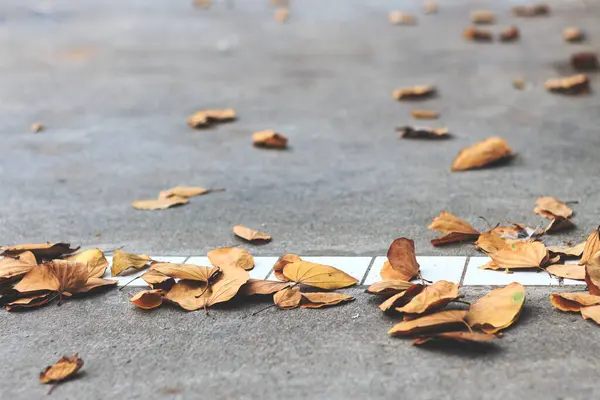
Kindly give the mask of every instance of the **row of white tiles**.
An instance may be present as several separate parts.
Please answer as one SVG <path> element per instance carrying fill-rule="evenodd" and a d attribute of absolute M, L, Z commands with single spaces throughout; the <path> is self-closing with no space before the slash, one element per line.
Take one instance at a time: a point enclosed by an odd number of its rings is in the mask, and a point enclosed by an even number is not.
<path fill-rule="evenodd" d="M 450 257 L 436 256 L 418 256 L 417 260 L 420 265 L 421 273 L 424 278 L 431 281 L 446 280 L 468 286 L 502 286 L 512 282 L 518 282 L 524 285 L 535 286 L 586 285 L 583 281 L 565 279 L 561 282 L 556 278 L 543 271 L 535 271 L 529 270 L 507 273 L 503 271 L 485 270 L 479 268 L 491 260 L 487 257 L 468 257 L 454 256 Z M 329 257 L 313 256 L 308 256 L 301 259 L 311 262 L 333 266 L 343 271 L 359 280 L 361 284 L 368 285 L 381 280 L 380 271 L 387 257 L 355 257 L 333 256 Z M 271 274 L 271 269 L 279 257 L 255 257 L 255 266 L 249 273 L 252 279 L 275 279 Z M 195 264 L 193 265 L 207 266 L 211 265 L 207 257 L 203 256 L 180 257 L 160 256 L 150 256 L 153 260 L 165 262 Z M 118 280 L 120 287 L 128 282 L 130 286 L 147 286 L 142 279 L 131 280 L 140 276 L 144 271 L 135 272 L 128 275 L 114 278 L 110 276 L 110 268 L 104 278 Z M 112 257 L 107 257 L 108 261 L 112 264 Z"/>

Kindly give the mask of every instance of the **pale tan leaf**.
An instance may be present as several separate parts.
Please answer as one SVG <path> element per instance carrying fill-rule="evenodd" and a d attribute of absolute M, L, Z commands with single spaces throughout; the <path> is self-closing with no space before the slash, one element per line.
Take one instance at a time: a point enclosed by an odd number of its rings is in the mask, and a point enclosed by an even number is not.
<path fill-rule="evenodd" d="M 414 109 L 410 111 L 413 118 L 422 119 L 437 119 L 439 116 L 439 112 L 435 111 L 436 110 L 418 109 Z"/>
<path fill-rule="evenodd" d="M 38 133 L 45 129 L 45 128 L 44 124 L 40 123 L 33 123 L 30 127 L 30 131 L 34 133 Z"/>
<path fill-rule="evenodd" d="M 482 24 L 490 24 L 494 22 L 495 20 L 495 15 L 492 11 L 488 10 L 475 10 L 471 12 L 471 20 L 473 23 Z"/>
<path fill-rule="evenodd" d="M 510 244 L 509 244 L 502 249 L 489 255 L 496 265 L 497 265 L 501 268 L 511 269 L 528 268 L 538 268 L 547 262 L 549 258 L 548 252 L 544 244 L 540 242 L 515 242 Z"/>
<path fill-rule="evenodd" d="M 84 364 L 83 360 L 79 358 L 77 353 L 70 357 L 62 356 L 57 363 L 47 367 L 40 373 L 40 383 L 55 383 L 64 381 L 72 377 L 82 368 Z"/>
<path fill-rule="evenodd" d="M 476 247 L 487 253 L 493 253 L 502 249 L 506 246 L 507 242 L 503 239 L 497 234 L 493 231 L 488 231 L 490 232 L 485 232 L 480 235 L 475 243 Z"/>
<path fill-rule="evenodd" d="M 503 288 L 495 289 L 472 304 L 466 318 L 467 322 L 472 328 L 479 329 L 486 333 L 495 333 L 512 325 L 518 318 L 522 309 L 525 299 L 525 289 L 523 285 L 519 283 L 513 282 Z"/>
<path fill-rule="evenodd" d="M 585 280 L 585 267 L 580 265 L 572 264 L 554 264 L 556 265 L 551 265 L 546 268 L 546 271 L 553 275 L 563 278 L 569 279 L 580 280 Z"/>
<path fill-rule="evenodd" d="M 432 240 L 431 243 L 435 246 L 443 244 L 469 240 L 476 240 L 480 233 L 471 226 L 471 225 L 452 214 L 446 211 L 442 211 L 439 216 L 436 217 L 428 227 L 428 229 L 434 230 L 446 234 L 446 235 Z"/>
<path fill-rule="evenodd" d="M 595 295 L 600 295 L 600 251 L 598 251 L 588 260 L 585 266 L 585 281 L 588 287 L 589 293 Z"/>
<path fill-rule="evenodd" d="M 535 209 L 534 207 L 534 212 L 546 218 L 550 219 L 554 219 L 558 217 L 565 218 L 570 218 L 573 214 L 573 210 L 561 201 L 553 197 L 541 197 L 537 199 Z"/>
<path fill-rule="evenodd" d="M 255 132 L 252 137 L 254 146 L 256 147 L 276 149 L 284 149 L 287 147 L 288 139 L 283 135 L 272 130 L 265 130 L 263 131 Z"/>
<path fill-rule="evenodd" d="M 281 309 L 291 309 L 295 308 L 299 306 L 302 299 L 299 287 L 295 286 L 286 288 L 274 294 L 274 304 L 276 305 Z"/>
<path fill-rule="evenodd" d="M 396 308 L 396 311 L 412 314 L 422 314 L 437 309 L 442 308 L 450 302 L 454 300 L 458 297 L 459 285 L 453 283 L 448 281 L 441 280 L 434 283 L 434 284 L 427 286 L 407 304 L 401 307 Z"/>
<path fill-rule="evenodd" d="M 568 27 L 564 29 L 563 30 L 563 37 L 565 41 L 570 42 L 579 42 L 583 40 L 584 39 L 584 35 L 582 31 L 578 28 L 574 27 Z"/>
<path fill-rule="evenodd" d="M 210 192 L 215 191 L 201 187 L 181 186 L 177 186 L 170 189 L 165 190 L 160 192 L 158 198 L 160 199 L 171 198 L 171 197 L 188 198 L 198 196 L 210 193 Z"/>
<path fill-rule="evenodd" d="M 581 265 L 585 265 L 588 260 L 596 253 L 600 250 L 600 225 L 590 234 L 585 243 L 583 254 L 579 263 Z"/>
<path fill-rule="evenodd" d="M 400 280 L 391 280 L 387 281 L 376 282 L 372 284 L 367 288 L 366 292 L 371 294 L 382 295 L 396 294 L 404 291 L 413 286 L 412 282 Z"/>
<path fill-rule="evenodd" d="M 556 294 L 553 294 L 549 297 L 553 306 L 562 311 L 569 312 L 579 312 L 582 308 L 596 305 L 600 305 L 600 296 L 598 296 L 586 293 L 560 293 Z"/>
<path fill-rule="evenodd" d="M 514 155 L 512 150 L 503 138 L 493 137 L 484 140 L 464 149 L 459 152 L 452 165 L 451 171 L 461 171 L 480 168 L 506 160 L 511 159 Z"/>
<path fill-rule="evenodd" d="M 15 256 L 27 251 L 32 252 L 38 260 L 50 260 L 61 257 L 66 254 L 70 254 L 78 250 L 80 248 L 70 248 L 70 243 L 45 243 L 43 244 L 29 244 L 1 247 L 0 246 L 1 255 L 6 256 Z"/>
<path fill-rule="evenodd" d="M 109 263 L 105 257 L 103 252 L 99 249 L 89 249 L 76 254 L 64 258 L 68 261 L 79 262 L 87 265 L 89 276 L 90 277 L 100 278 L 104 275 Z"/>
<path fill-rule="evenodd" d="M 293 254 L 284 254 L 274 265 L 272 269 L 274 274 L 277 279 L 284 281 L 288 280 L 283 274 L 283 269 L 287 264 L 299 261 L 302 259 L 297 255 Z"/>
<path fill-rule="evenodd" d="M 412 15 L 405 12 L 399 11 L 391 11 L 388 17 L 390 24 L 395 25 L 415 25 L 416 23 L 416 18 Z"/>
<path fill-rule="evenodd" d="M 272 237 L 269 234 L 262 232 L 240 225 L 233 226 L 233 231 L 235 235 L 247 241 L 252 242 L 264 242 L 271 241 Z"/>
<path fill-rule="evenodd" d="M 574 246 L 548 246 L 547 249 L 551 255 L 559 255 L 565 257 L 581 257 L 585 248 L 586 242 L 582 242 Z"/>
<path fill-rule="evenodd" d="M 286 264 L 283 269 L 283 274 L 288 280 L 299 283 L 328 290 L 334 290 L 358 284 L 358 280 L 340 270 L 330 266 L 303 261 Z"/>
<path fill-rule="evenodd" d="M 148 255 L 144 254 L 138 255 L 130 253 L 125 252 L 120 250 L 115 250 L 113 256 L 113 262 L 111 268 L 111 272 L 112 276 L 118 276 L 127 270 L 131 268 L 137 270 L 141 270 L 147 267 L 152 261 L 152 260 Z"/>
<path fill-rule="evenodd" d="M 155 289 L 151 290 L 147 290 L 141 291 L 135 294 L 130 300 L 133 304 L 140 308 L 148 310 L 156 308 L 162 305 L 164 296 L 166 293 L 166 291 L 159 289 Z"/>
<path fill-rule="evenodd" d="M 301 308 L 319 308 L 336 305 L 345 302 L 353 301 L 355 299 L 351 296 L 340 293 L 330 292 L 309 292 L 307 293 L 300 293 L 303 299 L 300 305 Z"/>
<path fill-rule="evenodd" d="M 415 252 L 414 241 L 406 238 L 397 238 L 390 246 L 387 253 L 388 262 L 385 262 L 380 272 L 381 276 L 384 280 L 399 280 L 408 281 L 419 274 L 419 265 L 416 259 Z"/>
<path fill-rule="evenodd" d="M 590 319 L 591 319 L 598 324 L 600 324 L 600 305 L 599 305 L 594 306 L 581 308 L 581 314 L 585 320 Z"/>
<path fill-rule="evenodd" d="M 181 205 L 188 204 L 189 200 L 187 198 L 175 196 L 170 196 L 172 197 L 153 199 L 136 201 L 132 203 L 132 207 L 139 210 L 162 210 Z"/>
<path fill-rule="evenodd" d="M 404 321 L 397 324 L 391 329 L 390 329 L 387 334 L 400 336 L 418 334 L 428 332 L 442 331 L 467 325 L 465 319 L 468 312 L 467 310 L 448 310 L 446 311 L 442 311 L 429 315 L 411 320 Z"/>
<path fill-rule="evenodd" d="M 250 270 L 254 268 L 254 258 L 247 250 L 236 248 L 227 247 L 225 248 L 219 248 L 208 252 L 208 258 L 213 265 L 219 267 L 237 267 L 246 270 Z"/>
<path fill-rule="evenodd" d="M 20 277 L 24 275 L 38 264 L 37 263 L 35 256 L 32 252 L 27 251 L 13 257 L 7 256 L 0 260 L 0 284 Z"/>
<path fill-rule="evenodd" d="M 290 286 L 290 283 L 286 282 L 274 281 L 251 279 L 249 279 L 247 283 L 240 289 L 239 294 L 244 296 L 259 295 L 268 295 L 273 294 L 286 288 Z"/>
<path fill-rule="evenodd" d="M 220 272 L 220 267 L 211 267 L 199 266 L 191 264 L 179 264 L 164 262 L 160 262 L 158 263 L 152 263 L 149 272 L 155 271 L 165 276 L 177 279 L 200 281 L 206 283 L 212 282 L 217 277 Z M 160 276 L 152 276 L 151 279 L 155 280 Z"/>
<path fill-rule="evenodd" d="M 189 126 L 196 129 L 211 127 L 212 126 L 219 123 L 229 122 L 236 119 L 236 113 L 234 109 L 210 109 L 199 111 L 190 116 L 187 121 Z"/>
<path fill-rule="evenodd" d="M 520 36 L 520 32 L 518 28 L 513 25 L 508 27 L 501 31 L 499 35 L 500 41 L 505 42 L 512 42 L 517 40 Z"/>
<path fill-rule="evenodd" d="M 427 85 L 417 85 L 409 87 L 400 88 L 393 91 L 392 96 L 395 100 L 400 100 L 429 97 L 434 95 L 436 91 L 435 86 L 426 84 Z"/>

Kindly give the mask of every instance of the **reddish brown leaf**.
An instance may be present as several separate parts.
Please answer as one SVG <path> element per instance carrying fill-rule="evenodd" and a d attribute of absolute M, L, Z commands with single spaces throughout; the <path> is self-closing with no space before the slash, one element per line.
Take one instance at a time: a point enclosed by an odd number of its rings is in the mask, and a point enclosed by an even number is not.
<path fill-rule="evenodd" d="M 287 148 L 288 140 L 285 136 L 272 130 L 265 130 L 263 131 L 255 132 L 252 137 L 254 146 L 262 148 L 279 149 L 283 149 Z"/>
<path fill-rule="evenodd" d="M 385 312 L 390 310 L 393 308 L 406 305 L 412 298 L 420 293 L 424 288 L 424 286 L 420 284 L 414 284 L 405 290 L 395 294 L 389 298 L 385 301 L 379 306 L 380 310 Z"/>
<path fill-rule="evenodd" d="M 370 285 L 366 291 L 367 293 L 379 295 L 386 295 L 395 294 L 403 292 L 414 285 L 413 283 L 407 281 L 399 280 L 392 280 L 388 281 L 383 281 L 374 283 Z"/>
<path fill-rule="evenodd" d="M 408 281 L 419 274 L 419 266 L 415 254 L 414 241 L 406 238 L 397 238 L 390 246 L 387 253 L 388 262 L 384 264 L 381 270 L 381 277 L 385 280 L 399 280 Z"/>
<path fill-rule="evenodd" d="M 394 99 L 399 100 L 422 98 L 430 97 L 434 95 L 436 91 L 435 86 L 431 85 L 417 85 L 409 87 L 400 88 L 393 91 L 392 95 Z"/>
<path fill-rule="evenodd" d="M 446 234 L 431 241 L 434 246 L 450 243 L 477 239 L 480 233 L 471 226 L 471 225 L 452 214 L 446 211 L 442 211 L 440 215 L 436 217 L 428 227 L 428 229 L 434 230 Z"/>
<path fill-rule="evenodd" d="M 448 128 L 439 128 L 435 129 L 427 127 L 417 127 L 406 126 L 395 128 L 401 138 L 410 139 L 445 139 L 450 138 L 450 136 Z"/>
<path fill-rule="evenodd" d="M 412 314 L 421 314 L 442 308 L 450 302 L 454 300 L 458 297 L 459 285 L 453 283 L 448 281 L 440 280 L 429 286 L 427 286 L 407 304 L 402 307 L 396 308 L 396 311 Z"/>
<path fill-rule="evenodd" d="M 586 262 L 585 267 L 585 281 L 588 287 L 589 293 L 591 294 L 600 296 L 600 251 L 598 251 Z"/>
<path fill-rule="evenodd" d="M 581 265 L 585 265 L 590 258 L 600 250 L 600 225 L 590 234 L 585 243 L 583 254 L 579 263 Z"/>
<path fill-rule="evenodd" d="M 164 297 L 166 293 L 164 290 L 158 289 L 151 290 L 145 290 L 137 293 L 129 300 L 138 307 L 144 309 L 148 310 L 156 308 L 162 305 Z"/>
<path fill-rule="evenodd" d="M 0 255 L 13 257 L 27 251 L 32 252 L 36 257 L 38 261 L 43 260 L 50 260 L 61 257 L 66 254 L 70 254 L 78 250 L 80 248 L 70 248 L 70 243 L 46 243 L 42 244 L 29 244 L 1 247 L 0 248 L 1 253 Z"/>

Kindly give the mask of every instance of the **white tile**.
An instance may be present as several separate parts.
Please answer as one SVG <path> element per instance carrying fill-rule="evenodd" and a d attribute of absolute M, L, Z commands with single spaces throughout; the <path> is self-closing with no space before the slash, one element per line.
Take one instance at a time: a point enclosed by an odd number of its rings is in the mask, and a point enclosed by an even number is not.
<path fill-rule="evenodd" d="M 250 279 L 265 279 L 271 270 L 274 264 L 278 259 L 278 257 L 254 257 L 255 265 L 253 269 L 249 271 Z M 203 266 L 208 266 L 212 265 L 207 257 L 199 256 L 191 256 L 185 263 L 192 264 Z"/>
<path fill-rule="evenodd" d="M 360 282 L 361 282 L 365 275 L 372 258 L 373 257 L 355 257 L 333 256 L 301 256 L 302 260 L 334 267 L 350 275 L 355 278 Z"/>
<path fill-rule="evenodd" d="M 586 285 L 585 281 L 576 280 L 572 279 L 563 279 L 563 285 L 570 285 L 568 286 L 575 285 Z M 563 263 L 566 264 L 576 264 L 580 261 L 578 260 L 567 260 Z M 553 285 L 558 283 L 558 278 L 554 277 L 552 277 L 553 281 Z"/>
<path fill-rule="evenodd" d="M 417 256 L 417 262 L 419 263 L 422 276 L 426 279 L 432 281 L 446 280 L 452 282 L 459 283 L 461 279 L 466 261 L 466 257 L 454 256 L 447 257 L 433 256 Z M 386 255 L 376 258 L 364 283 L 366 286 L 382 280 L 380 273 L 382 266 L 387 259 Z M 418 282 L 418 279 L 413 280 Z"/>
<path fill-rule="evenodd" d="M 518 282 L 524 285 L 533 285 L 548 286 L 552 284 L 552 279 L 548 273 L 540 270 L 539 272 L 534 270 L 520 271 L 516 270 L 512 273 L 508 274 L 501 270 L 485 270 L 478 268 L 490 261 L 490 257 L 471 257 L 468 264 L 463 285 L 482 285 L 503 286 L 513 282 Z"/>
<path fill-rule="evenodd" d="M 118 281 L 117 285 L 122 286 L 128 283 L 128 286 L 137 287 L 147 287 L 146 282 L 141 279 L 137 279 L 130 283 L 129 282 L 138 277 L 148 270 L 146 269 L 139 271 L 135 271 L 123 276 L 111 277 L 110 266 L 112 266 L 112 256 L 105 256 L 109 263 L 109 267 L 106 272 L 103 278 L 107 279 L 116 280 Z M 182 256 L 171 257 L 167 256 L 151 256 L 152 259 L 156 261 L 176 263 L 183 263 L 188 257 Z"/>

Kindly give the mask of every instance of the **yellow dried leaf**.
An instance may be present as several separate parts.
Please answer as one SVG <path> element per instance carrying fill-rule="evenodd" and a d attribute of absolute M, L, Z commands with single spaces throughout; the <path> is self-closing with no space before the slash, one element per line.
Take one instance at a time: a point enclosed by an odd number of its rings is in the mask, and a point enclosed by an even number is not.
<path fill-rule="evenodd" d="M 437 309 L 442 308 L 450 302 L 454 300 L 458 297 L 459 285 L 453 283 L 448 281 L 441 280 L 434 283 L 434 284 L 427 286 L 407 304 L 402 307 L 396 308 L 396 311 L 412 314 L 422 314 Z"/>
<path fill-rule="evenodd" d="M 560 78 L 548 79 L 545 83 L 546 89 L 552 92 L 567 94 L 576 94 L 589 92 L 589 81 L 588 77 L 584 74 L 579 74 L 568 77 Z"/>
<path fill-rule="evenodd" d="M 354 299 L 352 296 L 339 293 L 325 292 L 310 292 L 308 293 L 301 293 L 302 299 L 300 306 L 302 308 L 319 308 L 336 305 L 345 302 L 353 301 Z"/>
<path fill-rule="evenodd" d="M 504 139 L 497 137 L 493 137 L 484 140 L 464 149 L 459 152 L 452 165 L 451 171 L 461 171 L 480 168 L 507 160 L 514 156 L 512 150 Z"/>
<path fill-rule="evenodd" d="M 419 271 L 419 265 L 416 259 L 415 252 L 414 241 L 406 238 L 397 238 L 390 246 L 387 253 L 388 262 L 385 262 L 380 272 L 381 276 L 384 280 L 399 280 L 408 281 L 418 275 Z"/>
<path fill-rule="evenodd" d="M 479 329 L 486 333 L 495 333 L 512 325 L 519 316 L 525 300 L 525 289 L 523 285 L 519 283 L 513 282 L 503 288 L 495 289 L 472 304 L 468 313 L 466 320 L 472 328 Z"/>
<path fill-rule="evenodd" d="M 6 282 L 20 277 L 24 275 L 34 267 L 37 266 L 37 262 L 33 252 L 27 251 L 13 257 L 7 256 L 0 260 L 0 285 Z"/>
<path fill-rule="evenodd" d="M 573 210 L 570 208 L 563 202 L 553 197 L 541 197 L 537 199 L 535 209 L 534 207 L 534 212 L 546 218 L 550 219 L 554 219 L 558 217 L 565 218 L 570 218 L 573 214 Z"/>
<path fill-rule="evenodd" d="M 508 244 L 502 249 L 489 255 L 495 264 L 502 268 L 514 269 L 523 268 L 537 268 L 545 264 L 549 258 L 548 252 L 544 244 L 540 242 L 513 242 L 515 243 Z"/>
<path fill-rule="evenodd" d="M 572 27 L 568 27 L 563 30 L 563 37 L 565 41 L 570 42 L 579 42 L 583 40 L 584 38 L 583 32 L 578 28 Z"/>
<path fill-rule="evenodd" d="M 276 9 L 274 13 L 274 18 L 276 22 L 282 23 L 286 22 L 289 18 L 290 16 L 290 12 L 288 8 L 286 7 L 281 7 L 277 9 Z"/>
<path fill-rule="evenodd" d="M 284 265 L 283 274 L 288 280 L 306 285 L 328 290 L 334 290 L 358 284 L 358 280 L 340 270 L 330 266 L 303 261 L 298 261 Z"/>
<path fill-rule="evenodd" d="M 600 306 L 596 305 L 597 306 L 585 307 L 581 309 L 581 314 L 584 319 L 591 319 L 597 323 L 598 324 L 600 324 Z"/>
<path fill-rule="evenodd" d="M 156 308 L 162 305 L 164 297 L 166 291 L 159 289 L 154 289 L 152 290 L 147 290 L 141 291 L 135 294 L 130 300 L 133 304 L 140 308 L 147 310 Z"/>
<path fill-rule="evenodd" d="M 292 287 L 286 288 L 274 294 L 274 304 L 277 305 L 281 309 L 291 309 L 295 308 L 299 306 L 302 299 L 299 287 L 296 286 Z"/>
<path fill-rule="evenodd" d="M 293 254 L 284 254 L 274 265 L 272 269 L 274 274 L 276 278 L 282 281 L 286 281 L 288 280 L 283 274 L 283 269 L 287 264 L 299 261 L 302 259 L 297 255 Z"/>
<path fill-rule="evenodd" d="M 535 4 L 517 6 L 513 7 L 512 10 L 513 15 L 520 17 L 527 17 L 544 16 L 550 14 L 550 6 L 544 3 L 537 3 Z"/>
<path fill-rule="evenodd" d="M 162 210 L 177 206 L 188 204 L 189 200 L 187 198 L 175 196 L 170 196 L 172 197 L 154 199 L 133 201 L 132 207 L 139 210 Z"/>
<path fill-rule="evenodd" d="M 229 122 L 236 119 L 236 113 L 234 109 L 211 109 L 207 110 L 202 110 L 195 113 L 189 117 L 187 121 L 189 126 L 196 129 L 211 127 L 212 126 L 219 123 Z"/>
<path fill-rule="evenodd" d="M 388 17 L 390 24 L 395 25 L 412 25 L 416 24 L 416 19 L 413 15 L 400 11 L 391 11 Z"/>
<path fill-rule="evenodd" d="M 211 267 L 199 266 L 191 264 L 179 264 L 164 262 L 159 263 L 153 263 L 150 268 L 150 272 L 155 271 L 165 276 L 177 279 L 190 280 L 208 283 L 214 281 L 220 272 L 220 267 Z"/>
<path fill-rule="evenodd" d="M 579 312 L 582 308 L 600 304 L 600 296 L 597 296 L 585 293 L 561 293 L 557 294 L 553 294 L 549 297 L 553 306 L 562 311 L 569 312 Z"/>
<path fill-rule="evenodd" d="M 187 198 L 203 195 L 211 192 L 215 190 L 208 189 L 201 187 L 177 186 L 170 189 L 165 190 L 160 192 L 158 198 L 161 199 L 174 197 Z"/>
<path fill-rule="evenodd" d="M 582 242 L 574 246 L 567 247 L 561 246 L 548 246 L 547 249 L 551 255 L 559 255 L 563 257 L 581 257 L 585 248 L 586 242 Z"/>
<path fill-rule="evenodd" d="M 579 263 L 581 265 L 586 264 L 589 259 L 596 253 L 600 250 L 600 225 L 589 235 L 585 243 L 583 254 Z"/>
<path fill-rule="evenodd" d="M 413 345 L 422 345 L 429 342 L 433 340 L 449 340 L 461 342 L 478 343 L 483 343 L 488 342 L 499 338 L 495 335 L 491 334 L 473 332 L 461 331 L 456 331 L 454 332 L 446 332 L 431 334 L 425 336 L 421 336 L 414 341 L 413 340 Z"/>
<path fill-rule="evenodd" d="M 551 265 L 546 268 L 546 271 L 553 275 L 563 278 L 579 280 L 585 280 L 585 267 L 581 265 L 571 264 L 554 264 L 556 265 Z"/>
<path fill-rule="evenodd" d="M 492 32 L 486 29 L 482 29 L 475 27 L 467 27 L 463 32 L 463 37 L 468 40 L 480 42 L 489 42 L 493 40 Z"/>
<path fill-rule="evenodd" d="M 262 232 L 240 225 L 233 226 L 233 231 L 235 235 L 245 240 L 252 242 L 262 242 L 271 241 L 272 237 L 269 234 Z"/>
<path fill-rule="evenodd" d="M 439 128 L 435 129 L 427 127 L 417 127 L 406 126 L 395 128 L 401 138 L 410 139 L 446 139 L 450 138 L 450 136 L 448 128 Z"/>
<path fill-rule="evenodd" d="M 64 381 L 72 377 L 82 368 L 84 364 L 83 360 L 79 358 L 77 353 L 72 356 L 73 357 L 62 356 L 57 363 L 47 367 L 40 373 L 40 382 L 45 384 L 48 383 L 55 383 Z"/>
<path fill-rule="evenodd" d="M 405 290 L 393 295 L 385 301 L 379 306 L 380 310 L 385 312 L 390 310 L 398 306 L 402 306 L 406 304 L 411 299 L 418 294 L 424 289 L 424 286 L 420 284 L 414 284 Z"/>
<path fill-rule="evenodd" d="M 107 259 L 106 259 L 102 250 L 96 248 L 84 251 L 64 258 L 68 261 L 80 262 L 86 265 L 89 273 L 88 278 L 96 277 L 94 278 L 100 278 L 104 275 L 109 263 Z"/>
<path fill-rule="evenodd" d="M 418 109 L 412 109 L 411 112 L 412 117 L 419 119 L 437 119 L 439 116 L 439 112 L 435 111 L 436 110 Z"/>
<path fill-rule="evenodd" d="M 589 293 L 595 295 L 600 295 L 600 251 L 598 251 L 586 262 L 585 267 L 585 281 L 588 287 Z"/>
<path fill-rule="evenodd" d="M 520 37 L 520 33 L 518 28 L 517 27 L 513 25 L 503 30 L 499 35 L 500 41 L 505 42 L 510 42 L 515 41 Z"/>
<path fill-rule="evenodd" d="M 503 239 L 497 234 L 493 231 L 488 231 L 490 232 L 485 232 L 480 235 L 475 243 L 476 247 L 487 253 L 493 253 L 502 249 L 506 246 L 507 242 Z"/>
<path fill-rule="evenodd" d="M 290 286 L 290 283 L 286 282 L 272 281 L 265 280 L 249 279 L 247 283 L 240 289 L 239 294 L 244 296 L 259 295 L 268 295 L 273 294 L 286 288 Z"/>
<path fill-rule="evenodd" d="M 43 244 L 29 244 L 1 247 L 0 246 L 1 255 L 6 256 L 15 256 L 27 251 L 32 252 L 38 260 L 50 260 L 61 257 L 66 254 L 70 254 L 78 250 L 80 248 L 70 248 L 70 243 L 45 243 Z"/>
<path fill-rule="evenodd" d="M 148 255 L 144 254 L 138 255 L 129 253 L 119 250 L 115 250 L 113 256 L 113 262 L 111 268 L 111 272 L 112 276 L 118 276 L 128 269 L 132 268 L 136 270 L 141 270 L 147 267 L 152 261 L 152 260 Z"/>
<path fill-rule="evenodd" d="M 438 217 L 436 217 L 428 227 L 428 229 L 437 231 L 446 234 L 438 238 L 431 240 L 431 243 L 435 246 L 444 244 L 469 240 L 476 240 L 480 233 L 471 226 L 471 225 L 452 214 L 443 210 Z"/>
<path fill-rule="evenodd" d="M 220 248 L 210 251 L 207 255 L 210 261 L 214 266 L 221 267 L 237 267 L 246 270 L 250 270 L 254 268 L 254 259 L 248 251 L 243 249 L 226 247 L 227 248 Z"/>
<path fill-rule="evenodd" d="M 446 311 L 442 311 L 429 315 L 411 320 L 404 321 L 397 324 L 391 329 L 388 332 L 388 334 L 401 336 L 406 335 L 412 335 L 427 332 L 432 332 L 443 330 L 449 330 L 457 327 L 466 326 L 465 318 L 468 312 L 467 310 L 448 310 Z"/>
<path fill-rule="evenodd" d="M 287 147 L 288 139 L 284 136 L 278 133 L 273 130 L 265 130 L 263 131 L 255 132 L 252 137 L 254 146 L 256 147 L 278 149 L 284 149 Z"/>
<path fill-rule="evenodd" d="M 33 123 L 30 127 L 30 131 L 34 133 L 37 133 L 45 129 L 45 128 L 44 124 L 40 123 Z"/>
<path fill-rule="evenodd" d="M 402 292 L 413 286 L 413 283 L 407 281 L 399 280 L 388 280 L 374 283 L 369 286 L 366 291 L 367 293 L 379 295 L 398 294 L 396 293 Z"/>
<path fill-rule="evenodd" d="M 416 85 L 410 87 L 400 88 L 393 91 L 392 96 L 394 99 L 399 100 L 430 97 L 434 95 L 436 91 L 435 86 L 431 85 Z"/>

